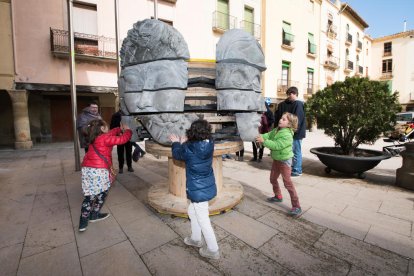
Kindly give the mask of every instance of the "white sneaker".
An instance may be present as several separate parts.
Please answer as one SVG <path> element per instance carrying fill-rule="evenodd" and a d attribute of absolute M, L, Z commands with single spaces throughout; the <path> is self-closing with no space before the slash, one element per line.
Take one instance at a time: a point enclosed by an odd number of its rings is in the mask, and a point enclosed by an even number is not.
<path fill-rule="evenodd" d="M 204 257 L 217 260 L 220 258 L 220 254 L 218 249 L 216 252 L 213 252 L 211 251 L 207 248 L 203 247 L 199 249 L 199 254 Z"/>
<path fill-rule="evenodd" d="M 198 241 L 195 241 L 193 240 L 189 237 L 185 237 L 184 239 L 184 243 L 187 245 L 201 248 L 203 246 L 203 242 L 202 240 Z"/>

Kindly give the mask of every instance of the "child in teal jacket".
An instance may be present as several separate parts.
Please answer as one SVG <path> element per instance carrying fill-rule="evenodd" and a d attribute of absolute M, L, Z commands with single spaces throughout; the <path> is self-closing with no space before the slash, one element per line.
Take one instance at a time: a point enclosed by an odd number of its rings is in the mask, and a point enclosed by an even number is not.
<path fill-rule="evenodd" d="M 267 199 L 270 202 L 282 202 L 283 200 L 279 184 L 277 180 L 280 174 L 282 176 L 284 185 L 290 194 L 292 207 L 289 214 L 295 216 L 299 215 L 302 211 L 300 205 L 298 195 L 291 179 L 291 168 L 293 153 L 292 146 L 294 133 L 298 125 L 298 117 L 285 111 L 278 123 L 278 127 L 269 132 L 256 137 L 256 142 L 263 144 L 263 146 L 271 150 L 271 156 L 274 161 L 273 162 L 270 177 L 270 181 L 273 187 L 274 196 Z"/>

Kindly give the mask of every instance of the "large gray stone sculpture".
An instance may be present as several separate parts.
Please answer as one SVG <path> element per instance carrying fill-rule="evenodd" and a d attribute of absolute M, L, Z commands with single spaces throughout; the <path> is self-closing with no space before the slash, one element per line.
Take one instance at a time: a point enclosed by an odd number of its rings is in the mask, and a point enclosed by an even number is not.
<path fill-rule="evenodd" d="M 147 130 L 158 144 L 170 145 L 168 135 L 172 133 L 181 136 L 185 135 L 185 131 L 198 116 L 191 114 L 184 114 L 184 105 L 185 95 L 188 83 L 188 67 L 186 61 L 189 57 L 188 47 L 182 35 L 174 28 L 158 20 L 148 19 L 135 23 L 132 29 L 128 31 L 128 36 L 124 40 L 121 51 L 121 63 L 122 69 L 119 81 L 120 102 L 123 113 L 127 115 L 137 115 Z"/>
<path fill-rule="evenodd" d="M 264 55 L 261 46 L 252 35 L 240 29 L 233 29 L 226 32 L 220 39 L 217 45 L 216 52 L 216 77 L 215 84 L 217 91 L 217 110 L 232 111 L 236 112 L 236 119 L 238 128 L 241 138 L 245 141 L 253 141 L 258 134 L 257 126 L 260 124 L 260 116 L 256 113 L 265 111 L 264 99 L 261 94 L 261 73 L 266 69 Z"/>

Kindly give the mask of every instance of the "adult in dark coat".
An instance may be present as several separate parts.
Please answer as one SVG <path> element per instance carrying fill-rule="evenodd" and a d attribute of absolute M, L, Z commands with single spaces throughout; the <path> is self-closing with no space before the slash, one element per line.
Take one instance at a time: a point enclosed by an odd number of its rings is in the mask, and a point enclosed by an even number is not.
<path fill-rule="evenodd" d="M 79 136 L 80 147 L 85 149 L 85 154 L 88 150 L 89 144 L 89 142 L 87 138 L 87 128 L 90 121 L 97 119 L 102 119 L 101 115 L 99 113 L 99 109 L 98 105 L 96 101 L 91 101 L 88 105 L 88 107 L 84 108 L 80 114 L 78 115 L 77 122 L 78 138 Z"/>
<path fill-rule="evenodd" d="M 288 112 L 293 114 L 298 117 L 298 130 L 294 133 L 293 142 L 293 151 L 294 155 L 292 165 L 292 171 L 291 175 L 294 177 L 302 175 L 302 154 L 301 149 L 302 139 L 306 137 L 306 120 L 304 104 L 303 102 L 297 99 L 298 95 L 298 89 L 292 85 L 286 92 L 287 96 L 286 100 L 278 104 L 278 107 L 275 113 L 275 128 L 283 114 L 283 113 Z"/>
<path fill-rule="evenodd" d="M 127 166 L 129 172 L 134 172 L 134 170 L 132 167 L 132 143 L 129 141 L 124 144 L 118 145 L 117 146 L 117 152 L 119 168 L 119 173 L 122 174 L 123 172 L 123 167 L 126 159 Z M 113 114 L 111 119 L 110 128 L 110 129 L 114 129 L 115 128 L 120 127 L 122 118 L 122 113 L 120 109 L 119 111 Z"/>

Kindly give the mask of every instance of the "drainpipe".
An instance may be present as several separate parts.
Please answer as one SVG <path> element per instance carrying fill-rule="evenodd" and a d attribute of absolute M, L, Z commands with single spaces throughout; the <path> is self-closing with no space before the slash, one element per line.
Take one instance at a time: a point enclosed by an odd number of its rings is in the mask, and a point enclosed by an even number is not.
<path fill-rule="evenodd" d="M 157 0 L 154 0 L 154 19 L 158 20 L 158 13 Z"/>
<path fill-rule="evenodd" d="M 13 60 L 14 74 L 13 81 L 17 74 L 17 67 L 16 48 L 16 44 L 15 31 L 14 12 L 14 1 L 12 0 L 10 2 L 11 7 L 10 5 L 11 26 L 12 30 L 12 42 Z"/>

